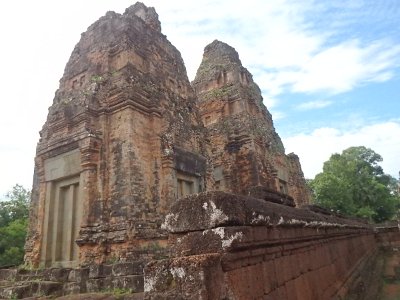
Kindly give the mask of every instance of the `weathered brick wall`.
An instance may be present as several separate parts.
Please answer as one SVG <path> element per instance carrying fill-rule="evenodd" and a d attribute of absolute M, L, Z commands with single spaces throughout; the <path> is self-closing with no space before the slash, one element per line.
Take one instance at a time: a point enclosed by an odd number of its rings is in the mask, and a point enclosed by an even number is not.
<path fill-rule="evenodd" d="M 45 299 L 42 297 L 49 296 L 52 298 L 63 295 L 89 293 L 106 293 L 116 289 L 124 290 L 128 293 L 138 296 L 143 292 L 143 262 L 124 262 L 126 263 L 102 264 L 93 264 L 89 267 L 79 268 L 75 269 L 63 268 L 39 269 L 35 270 L 13 269 L 0 269 L 0 299 Z M 116 299 L 105 295 L 102 297 L 89 299 Z M 140 299 L 133 296 L 128 299 Z M 88 299 L 89 297 L 78 299 Z M 74 299 L 73 297 L 68 299 Z"/>
<path fill-rule="evenodd" d="M 148 247 L 146 255 L 141 254 L 149 243 L 156 243 L 161 247 L 167 237 L 160 226 L 169 207 L 178 197 L 178 177 L 183 172 L 197 189 L 206 189 L 211 176 L 207 157 L 205 131 L 201 123 L 194 92 L 187 77 L 185 67 L 179 51 L 171 44 L 161 32 L 157 14 L 153 8 L 148 8 L 141 3 L 136 3 L 121 14 L 110 12 L 91 25 L 82 36 L 71 55 L 52 104 L 37 147 L 34 184 L 25 260 L 27 264 L 44 267 L 73 267 L 104 262 L 117 258 L 124 261 L 142 258 L 147 259 L 151 252 Z M 64 220 L 73 220 L 73 225 L 64 226 Z M 63 255 L 65 249 L 73 248 L 72 254 Z M 73 176 L 74 182 L 69 182 Z"/>
<path fill-rule="evenodd" d="M 376 236 L 379 243 L 381 247 L 386 248 L 400 248 L 400 229 L 397 224 L 395 226 L 379 227 L 376 228 L 376 232 L 377 232 Z"/>
<path fill-rule="evenodd" d="M 109 12 L 91 25 L 81 36 L 70 57 L 51 106 L 37 146 L 29 228 L 27 236 L 25 262 L 36 267 L 73 267 L 103 263 L 112 260 L 127 261 L 156 258 L 147 247 L 146 255 L 142 251 L 150 242 L 162 247 L 166 244 L 167 233 L 160 228 L 171 204 L 184 195 L 213 190 L 263 197 L 271 190 L 282 194 L 275 201 L 299 206 L 309 202 L 309 195 L 298 158 L 285 154 L 283 144 L 273 125 L 272 117 L 263 103 L 261 92 L 248 70 L 242 66 L 237 51 L 223 42 L 215 41 L 206 47 L 202 63 L 192 86 L 189 82 L 181 55 L 161 31 L 161 25 L 155 9 L 138 2 L 125 10 L 123 14 Z"/>
<path fill-rule="evenodd" d="M 305 181 L 298 157 L 294 154 L 286 155 L 283 144 L 273 125 L 272 116 L 263 102 L 261 91 L 258 86 L 253 80 L 252 74 L 243 66 L 235 49 L 228 44 L 215 40 L 204 48 L 203 59 L 192 84 L 197 97 L 197 103 L 202 120 L 207 130 L 211 151 L 210 156 L 214 170 L 213 175 L 214 184 L 209 190 L 219 190 L 236 194 L 248 195 L 248 191 L 259 187 L 283 193 L 291 197 L 294 204 L 298 206 L 310 203 L 310 194 L 306 187 Z"/>
<path fill-rule="evenodd" d="M 400 232 L 398 227 L 374 228 L 367 224 L 326 214 L 312 206 L 307 209 L 299 209 L 249 197 L 237 196 L 221 192 L 208 192 L 185 198 L 174 204 L 162 227 L 170 232 L 168 245 L 148 244 L 143 250 L 142 255 L 158 253 L 157 257 L 149 256 L 147 260 L 156 259 L 145 267 L 145 279 L 143 279 L 144 260 L 119 263 L 94 264 L 76 269 L 64 268 L 54 268 L 41 270 L 6 269 L 0 270 L 0 297 L 14 297 L 21 298 L 40 295 L 59 295 L 111 291 L 115 289 L 123 289 L 138 293 L 133 299 L 139 299 L 143 296 L 148 299 L 339 299 L 347 296 L 354 300 L 378 300 L 384 266 L 382 256 L 389 250 L 397 250 L 400 245 Z M 395 271 L 399 260 L 391 259 L 387 264 Z M 396 277 L 396 272 L 392 271 L 390 276 Z M 165 255 L 169 255 L 169 259 L 161 259 Z M 385 251 L 377 252 L 381 246 Z"/>
<path fill-rule="evenodd" d="M 374 260 L 378 247 L 373 228 L 366 224 L 334 216 L 319 214 L 309 210 L 293 208 L 248 197 L 241 197 L 220 192 L 211 192 L 183 199 L 174 205 L 164 225 L 170 232 L 169 242 L 172 250 L 172 258 L 151 263 L 145 269 L 145 290 L 147 299 L 317 299 L 332 299 L 344 296 L 351 286 L 359 271 Z"/>

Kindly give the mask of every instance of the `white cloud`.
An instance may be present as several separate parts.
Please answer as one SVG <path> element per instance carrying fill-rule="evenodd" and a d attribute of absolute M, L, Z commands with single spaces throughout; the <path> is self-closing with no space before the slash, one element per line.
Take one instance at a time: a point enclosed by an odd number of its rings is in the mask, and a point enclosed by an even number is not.
<path fill-rule="evenodd" d="M 287 115 L 285 115 L 287 114 L 281 111 L 270 111 L 270 112 L 272 115 L 273 120 L 275 121 L 286 118 Z"/>
<path fill-rule="evenodd" d="M 268 92 L 264 91 L 262 91 L 263 97 L 263 102 L 265 106 L 266 106 L 268 110 L 270 110 L 274 107 L 276 107 L 279 101 L 278 99 L 269 95 Z M 265 95 L 267 96 L 264 96 Z"/>
<path fill-rule="evenodd" d="M 147 2 L 156 7 L 162 21 L 164 33 L 181 52 L 187 67 L 189 78 L 193 79 L 200 62 L 204 46 L 216 38 L 229 43 L 237 49 L 244 65 L 254 74 L 254 78 L 264 92 L 264 97 L 275 97 L 286 92 L 308 93 L 321 92 L 336 94 L 352 90 L 356 87 L 371 82 L 384 82 L 394 77 L 394 69 L 398 67 L 400 62 L 400 45 L 389 38 L 377 38 L 373 40 L 363 40 L 362 36 L 356 37 L 348 35 L 349 27 L 329 25 L 320 26 L 321 20 L 315 17 L 327 13 L 331 7 L 341 12 L 336 15 L 329 15 L 331 23 L 336 20 L 342 24 L 354 24 L 361 17 L 365 18 L 365 13 L 361 14 L 366 4 L 362 2 L 355 4 L 340 4 L 337 8 L 335 3 L 326 2 L 322 5 L 318 2 L 310 0 L 297 1 L 293 0 L 265 1 L 252 0 L 245 6 L 240 0 L 195 2 L 185 1 L 173 1 L 178 5 L 172 5 L 168 2 L 152 0 Z M 179 15 L 178 19 L 173 16 Z"/>
<path fill-rule="evenodd" d="M 333 104 L 333 102 L 328 100 L 318 100 L 314 101 L 311 101 L 302 103 L 296 106 L 296 109 L 305 111 L 306 110 L 320 109 L 331 105 Z"/>
<path fill-rule="evenodd" d="M 289 137 L 283 139 L 287 152 L 294 152 L 299 155 L 303 170 L 305 174 L 306 178 L 313 178 L 317 173 L 322 172 L 323 163 L 328 160 L 333 153 L 340 153 L 345 149 L 352 146 L 365 146 L 372 149 L 383 157 L 383 161 L 381 164 L 385 172 L 397 178 L 400 167 L 399 157 L 400 149 L 400 141 L 398 138 L 400 135 L 400 122 L 389 121 L 346 130 L 325 127 L 316 129 L 308 135 L 304 133 Z"/>
<path fill-rule="evenodd" d="M 292 86 L 293 91 L 298 92 L 311 92 L 322 91 L 329 92 L 334 94 L 348 91 L 354 88 L 355 86 L 369 82 L 380 82 L 388 80 L 392 77 L 391 68 L 398 66 L 400 51 L 400 45 L 392 46 L 388 47 L 388 41 L 382 40 L 364 47 L 356 39 L 351 41 L 347 41 L 319 52 L 310 58 L 307 64 L 302 70 L 297 73 L 297 77 Z"/>
<path fill-rule="evenodd" d="M 273 109 L 274 120 L 285 117 L 283 104 L 278 98 L 287 91 L 305 93 L 320 91 L 334 93 L 348 91 L 362 84 L 388 81 L 396 75 L 400 57 L 400 45 L 389 38 L 376 37 L 374 42 L 362 38 L 345 38 L 352 28 L 343 26 L 321 27 L 318 20 L 326 16 L 320 13 L 329 10 L 332 1 L 296 0 L 249 0 L 244 5 L 242 0 L 200 1 L 172 0 L 144 0 L 145 4 L 155 7 L 162 23 L 163 32 L 182 54 L 188 71 L 189 78 L 193 79 L 201 60 L 204 47 L 217 38 L 230 44 L 238 50 L 244 66 L 248 68 L 263 91 L 266 106 Z M 0 34 L 4 43 L 0 50 L 2 97 L 0 142 L 0 195 L 17 182 L 30 186 L 33 169 L 33 154 L 39 131 L 45 120 L 47 112 L 69 56 L 83 31 L 109 9 L 120 13 L 133 2 L 129 0 L 111 1 L 107 0 L 63 1 L 40 0 L 36 1 L 1 1 L 0 9 L 5 12 L 0 20 Z M 341 7 L 340 11 L 350 13 L 341 15 L 339 24 L 354 24 L 357 20 L 351 10 L 357 9 L 364 12 L 363 2 L 358 2 L 357 6 Z"/>
<path fill-rule="evenodd" d="M 265 60 L 265 65 L 259 64 L 255 66 L 256 72 L 255 80 L 259 80 L 260 87 L 271 95 L 276 96 L 287 91 L 299 93 L 309 93 L 322 92 L 330 94 L 336 94 L 349 91 L 361 85 L 367 84 L 371 82 L 384 82 L 393 78 L 396 69 L 400 63 L 400 45 L 387 40 L 380 40 L 368 45 L 362 45 L 360 41 L 356 40 L 351 40 L 326 48 L 315 49 L 306 56 L 301 59 L 294 61 L 289 65 L 280 68 L 269 64 L 269 60 Z M 287 51 L 281 51 L 281 57 L 291 57 Z"/>

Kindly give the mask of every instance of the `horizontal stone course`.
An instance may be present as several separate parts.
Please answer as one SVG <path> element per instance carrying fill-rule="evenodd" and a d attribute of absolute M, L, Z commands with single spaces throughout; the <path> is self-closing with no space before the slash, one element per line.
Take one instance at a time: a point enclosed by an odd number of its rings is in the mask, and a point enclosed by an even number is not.
<path fill-rule="evenodd" d="M 354 281 L 363 270 L 366 262 L 373 261 L 378 248 L 376 234 L 372 226 L 356 220 L 278 205 L 249 197 L 243 197 L 218 192 L 201 194 L 183 199 L 173 206 L 164 226 L 170 230 L 169 239 L 172 255 L 170 259 L 153 263 L 145 269 L 145 284 L 155 280 L 155 285 L 147 284 L 146 299 L 168 299 L 162 296 L 173 294 L 180 295 L 188 283 L 181 285 L 185 280 L 191 280 L 191 285 L 200 286 L 207 291 L 213 290 L 215 298 L 204 294 L 203 299 L 303 299 L 311 300 L 333 299 L 337 296 L 344 297 Z M 181 279 L 173 284 L 165 284 L 176 270 L 178 264 L 184 271 Z M 213 272 L 220 275 L 215 275 L 212 284 L 203 278 L 196 277 L 199 271 L 203 273 Z M 257 215 L 257 224 L 250 218 Z M 201 261 L 201 268 L 196 262 Z"/>
<path fill-rule="evenodd" d="M 172 205 L 170 212 L 166 217 L 163 227 L 172 233 L 185 233 L 195 231 L 200 231 L 217 227 L 240 226 L 259 226 L 303 228 L 303 227 L 316 228 L 320 230 L 332 228 L 368 230 L 373 230 L 370 225 L 351 219 L 347 219 L 331 215 L 319 214 L 306 209 L 299 209 L 273 203 L 264 200 L 214 191 L 215 192 L 206 192 L 194 195 L 190 195 L 184 198 Z M 294 231 L 283 231 L 289 238 Z"/>
<path fill-rule="evenodd" d="M 21 269 L 0 269 L 0 277 L 5 279 L 0 281 L 0 299 L 4 298 L 8 299 L 14 297 L 19 299 L 38 296 L 57 296 L 73 294 L 90 293 L 94 293 L 117 290 L 125 290 L 134 293 L 139 293 L 143 292 L 144 280 L 143 273 L 144 261 L 133 261 L 110 264 L 91 265 L 90 267 L 72 269 L 68 268 L 58 268 L 31 270 Z M 124 296 L 124 299 L 142 299 L 143 295 L 140 297 L 133 297 L 129 298 Z"/>

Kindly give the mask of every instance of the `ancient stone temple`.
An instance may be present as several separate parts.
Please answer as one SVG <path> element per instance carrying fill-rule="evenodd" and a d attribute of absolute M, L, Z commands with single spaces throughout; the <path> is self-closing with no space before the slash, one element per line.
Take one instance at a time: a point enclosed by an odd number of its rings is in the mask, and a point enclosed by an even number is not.
<path fill-rule="evenodd" d="M 211 143 L 211 149 L 210 153 L 213 166 L 214 189 L 227 191 L 233 193 L 252 195 L 262 198 L 266 196 L 270 197 L 272 192 L 277 196 L 276 191 L 280 193 L 276 202 L 294 205 L 292 197 L 297 205 L 308 203 L 309 196 L 305 184 L 298 157 L 293 154 L 285 155 L 284 147 L 280 138 L 274 128 L 271 115 L 263 104 L 260 90 L 249 71 L 242 66 L 238 53 L 231 46 L 216 40 L 205 48 L 203 59 L 193 84 L 198 100 L 198 104 L 203 122 L 208 131 L 208 137 Z"/>
<path fill-rule="evenodd" d="M 167 233 L 161 226 L 170 207 L 178 199 L 186 195 L 215 190 L 247 195 L 293 206 L 308 203 L 308 194 L 298 158 L 295 154 L 285 155 L 282 143 L 274 129 L 271 116 L 262 102 L 261 93 L 248 70 L 243 67 L 235 50 L 222 42 L 215 41 L 205 48 L 203 60 L 192 86 L 188 80 L 184 63 L 179 52 L 163 35 L 157 13 L 141 3 L 136 3 L 121 14 L 109 12 L 88 28 L 74 49 L 61 79 L 38 143 L 37 148 L 29 230 L 26 246 L 26 261 L 34 266 L 53 267 L 69 267 L 112 261 L 149 260 L 158 255 L 167 255 Z"/>

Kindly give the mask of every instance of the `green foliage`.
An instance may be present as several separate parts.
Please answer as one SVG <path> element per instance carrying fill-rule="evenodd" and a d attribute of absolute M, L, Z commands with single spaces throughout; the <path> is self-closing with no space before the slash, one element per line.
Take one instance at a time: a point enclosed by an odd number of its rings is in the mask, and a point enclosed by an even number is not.
<path fill-rule="evenodd" d="M 97 83 L 101 83 L 104 79 L 101 75 L 94 75 L 91 77 L 91 81 Z"/>
<path fill-rule="evenodd" d="M 16 184 L 13 188 L 6 196 L 6 200 L 0 202 L 0 266 L 14 265 L 18 265 L 23 262 L 24 252 L 24 247 L 29 211 L 29 206 L 30 192 L 20 185 Z"/>
<path fill-rule="evenodd" d="M 108 293 L 112 294 L 118 298 L 116 299 L 119 299 L 121 295 L 122 296 L 128 295 L 136 292 L 135 291 L 135 290 L 131 288 L 119 288 L 115 287 L 117 288 L 107 289 L 102 290 L 103 293 Z"/>
<path fill-rule="evenodd" d="M 382 222 L 390 219 L 395 215 L 399 208 L 400 199 L 397 188 L 397 180 L 389 175 L 385 174 L 382 168 L 379 164 L 382 160 L 381 156 L 372 150 L 361 145 L 360 147 L 352 147 L 345 150 L 340 154 L 333 154 L 328 161 L 324 162 L 323 172 L 316 175 L 315 179 L 308 182 L 313 191 L 315 203 L 336 212 L 356 216 L 363 217 L 376 222 Z"/>
<path fill-rule="evenodd" d="M 29 212 L 28 204 L 30 199 L 30 191 L 26 190 L 23 186 L 16 184 L 12 189 L 6 196 L 7 200 L 3 201 L 0 201 L 0 227 L 8 226 L 7 225 L 14 220 L 28 218 Z"/>
<path fill-rule="evenodd" d="M 106 263 L 109 264 L 114 264 L 118 262 L 119 261 L 119 257 L 114 255 L 112 256 L 108 258 L 107 257 Z"/>
<path fill-rule="evenodd" d="M 210 99 L 217 98 L 221 98 L 225 96 L 228 96 L 230 92 L 230 87 L 225 86 L 221 88 L 217 88 L 210 91 L 206 94 L 205 98 Z"/>

